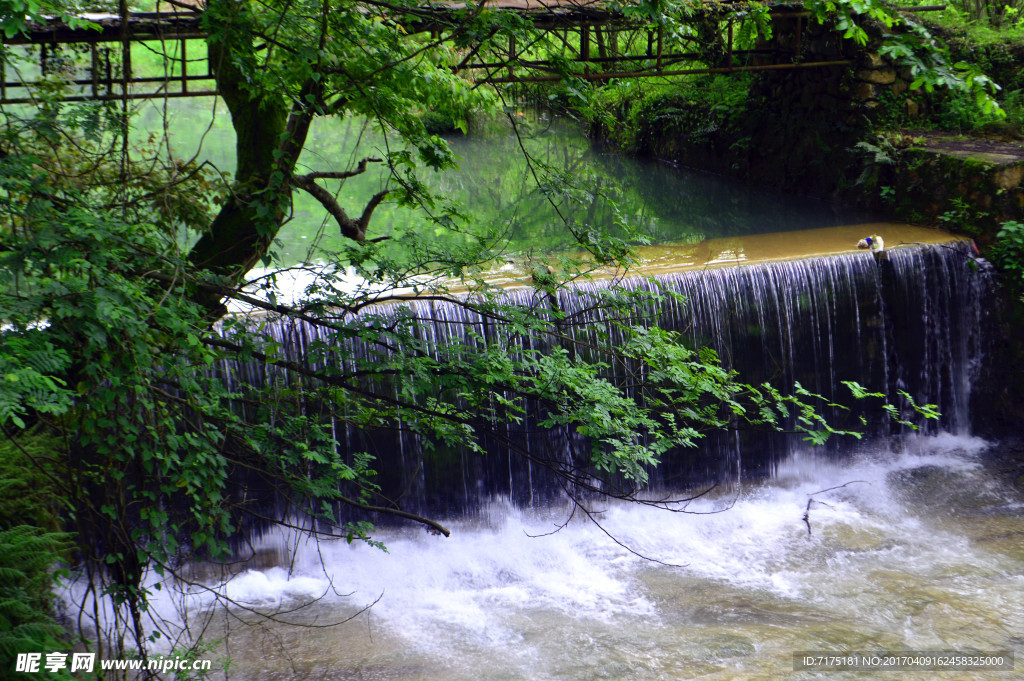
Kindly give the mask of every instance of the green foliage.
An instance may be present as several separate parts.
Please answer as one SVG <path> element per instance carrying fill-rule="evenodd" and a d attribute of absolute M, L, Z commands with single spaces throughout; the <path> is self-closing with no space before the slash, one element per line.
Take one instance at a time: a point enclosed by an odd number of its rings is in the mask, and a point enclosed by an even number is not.
<path fill-rule="evenodd" d="M 1013 221 L 1007 221 L 1002 224 L 995 243 L 990 249 L 992 259 L 1010 278 L 1013 286 L 1019 290 L 1024 289 L 1024 223 Z"/>
<path fill-rule="evenodd" d="M 0 296 L 0 317 L 6 321 L 0 365 L 21 369 L 16 385 L 29 384 L 31 389 L 8 392 L 16 398 L 11 421 L 20 427 L 18 414 L 32 412 L 34 420 L 44 420 L 71 437 L 63 446 L 69 454 L 86 450 L 106 463 L 105 469 L 96 469 L 87 457 L 70 475 L 77 485 L 106 487 L 118 476 L 137 468 L 166 481 L 158 489 L 179 495 L 186 491 L 197 506 L 191 523 L 214 538 L 208 528 L 226 529 L 226 521 L 216 502 L 224 465 L 215 454 L 223 436 L 200 423 L 181 433 L 180 410 L 186 406 L 199 412 L 223 413 L 218 403 L 224 392 L 210 385 L 205 398 L 193 367 L 211 362 L 213 355 L 189 342 L 201 329 L 201 311 L 194 304 L 164 295 L 132 272 L 163 266 L 167 243 L 155 225 L 127 225 L 118 220 L 68 203 L 73 195 L 55 196 L 56 188 L 37 186 L 33 190 L 38 199 L 30 200 L 17 227 L 3 234 L 5 268 Z M 153 387 L 176 379 L 195 390 L 191 399 L 163 401 Z M 155 503 L 161 492 L 131 484 L 128 491 Z M 155 515 L 144 536 L 162 535 L 167 528 Z M 0 210 L 12 207 L 21 198 L 8 193 L 0 196 Z M 115 520 L 119 513 L 112 505 L 90 510 Z M 58 371 L 64 378 L 45 380 Z M 7 163 L 6 174 L 18 171 Z"/>
<path fill-rule="evenodd" d="M 52 437 L 42 433 L 27 433 L 15 439 L 5 435 L 0 440 L 0 658 L 5 666 L 12 665 L 18 653 L 62 650 L 67 648 L 66 633 L 56 622 L 53 591 L 55 579 L 67 573 L 55 569 L 58 564 L 66 561 L 71 546 L 70 535 L 58 532 L 61 495 L 53 477 L 52 456 L 56 442 Z M 44 670 L 37 676 L 50 679 L 70 679 L 66 672 L 51 673 Z"/>
<path fill-rule="evenodd" d="M 13 661 L 19 653 L 63 650 L 67 648 L 64 631 L 53 619 L 52 587 L 55 579 L 51 569 L 69 547 L 68 535 L 46 532 L 30 525 L 0 526 L 0 656 L 9 672 L 13 667 Z M 42 670 L 31 678 L 70 679 L 70 675 L 64 670 L 54 673 Z"/>
<path fill-rule="evenodd" d="M 450 134 L 458 132 L 465 134 L 467 132 L 465 119 L 458 120 L 449 115 L 432 111 L 422 113 L 421 117 L 425 130 L 430 134 Z"/>
<path fill-rule="evenodd" d="M 792 395 L 768 385 L 746 385 L 708 350 L 687 348 L 678 335 L 658 329 L 638 309 L 654 310 L 669 293 L 640 295 L 612 288 L 588 301 L 616 329 L 579 342 L 564 330 L 571 317 L 557 307 L 557 293 L 598 265 L 631 267 L 645 231 L 609 201 L 606 217 L 597 216 L 598 198 L 615 199 L 614 190 L 567 167 L 528 158 L 529 179 L 562 220 L 545 228 L 582 252 L 549 265 L 529 257 L 535 293 L 546 305 L 508 303 L 478 275 L 511 243 L 499 225 L 470 226 L 459 208 L 418 176 L 452 167 L 456 155 L 429 124 L 435 113 L 463 128 L 467 112 L 501 100 L 452 73 L 453 62 L 484 35 L 483 53 L 493 56 L 513 37 L 526 45 L 535 36 L 524 18 L 480 10 L 438 42 L 404 32 L 387 7 L 372 4 L 211 0 L 202 8 L 214 72 L 240 142 L 232 180 L 159 151 L 159 142 L 121 151 L 119 141 L 133 123 L 113 107 L 64 105 L 52 89 L 37 110 L 5 118 L 0 152 L 0 425 L 28 450 L 33 433 L 51 433 L 44 470 L 59 470 L 80 560 L 104 581 L 102 591 L 132 626 L 140 650 L 148 639 L 140 621 L 148 595 L 142 585 L 147 569 L 164 575 L 194 557 L 224 558 L 228 537 L 255 509 L 231 494 L 232 475 L 257 479 L 297 512 L 331 523 L 334 536 L 378 545 L 365 521 L 342 522 L 339 508 L 402 513 L 378 504 L 375 463 L 368 452 L 348 448 L 340 430 L 392 429 L 419 438 L 427 449 L 462 446 L 480 452 L 482 436 L 541 408 L 541 427 L 566 427 L 588 438 L 593 452 L 583 465 L 544 461 L 567 480 L 593 489 L 596 480 L 624 478 L 638 488 L 668 450 L 693 445 L 706 432 L 745 424 L 767 429 L 794 427 L 816 443 L 838 433 L 817 413 L 823 398 L 796 386 Z M 379 158 L 389 173 L 358 218 L 345 212 L 345 184 L 322 188 L 320 180 L 343 181 L 367 168 L 300 177 L 299 157 L 314 117 L 344 114 L 367 118 L 383 135 Z M 258 287 L 243 288 L 243 276 L 256 262 L 270 263 L 273 240 L 292 212 L 294 189 L 306 190 L 330 213 L 345 240 L 311 284 L 296 301 L 279 300 L 270 274 Z M 475 333 L 437 348 L 404 303 L 415 293 L 453 302 L 485 318 L 495 337 Z M 702 113 L 683 123 L 693 135 L 727 120 L 745 94 L 745 80 L 695 79 Z M 2 535 L 16 558 L 33 549 L 41 558 L 30 571 L 2 573 L 40 595 L 39 569 L 49 568 L 60 548 L 56 538 L 27 532 Z M 427 214 L 434 233 L 400 227 L 377 240 L 371 212 L 384 199 Z M 653 110 L 666 119 L 698 108 L 659 90 L 645 94 L 627 114 L 636 125 Z M 671 28 L 695 10 L 691 3 L 631 2 L 635 17 Z M 311 333 L 301 358 L 290 357 L 273 330 L 299 320 Z M 566 60 L 564 92 L 586 102 L 588 92 Z M 224 301 L 251 306 L 261 318 L 225 317 Z M 919 74 L 925 87 L 948 84 L 923 60 Z M 766 31 L 763 10 L 753 9 L 747 41 Z M 253 366 L 261 379 L 239 384 L 223 375 Z M 633 367 L 629 387 L 608 378 L 616 366 Z M 846 4 L 847 13 L 881 11 L 860 1 Z M 11 619 L 33 615 L 5 602 Z M 4 23 L 17 33 L 19 18 Z"/>
<path fill-rule="evenodd" d="M 70 404 L 70 395 L 58 374 L 66 370 L 70 362 L 70 357 L 67 352 L 50 344 L 40 349 L 32 348 L 28 339 L 8 336 L 3 339 L 6 346 L 0 358 L 0 370 L 4 387 L 0 394 L 0 428 L 9 422 L 18 428 L 27 427 L 22 417 L 31 410 L 47 414 L 63 413 Z"/>
<path fill-rule="evenodd" d="M 1015 90 L 1003 93 L 1000 104 L 1004 112 L 1002 116 L 987 115 L 981 112 L 970 97 L 955 90 L 936 100 L 927 122 L 942 130 L 974 135 L 1019 138 L 1024 130 L 1024 90 Z"/>
<path fill-rule="evenodd" d="M 900 18 L 888 7 L 872 0 L 805 0 L 805 6 L 812 14 L 816 21 L 822 24 L 833 23 L 837 31 L 841 32 L 844 38 L 853 40 L 859 45 L 863 46 L 867 44 L 869 37 L 867 32 L 861 24 L 859 19 L 866 18 L 880 22 L 889 28 L 901 23 Z"/>
<path fill-rule="evenodd" d="M 997 81 L 1004 88 L 998 95 L 1000 104 L 1005 113 L 1005 117 L 982 114 L 974 105 L 973 98 L 964 93 L 953 91 L 943 96 L 929 98 L 930 116 L 940 127 L 970 134 L 993 135 L 1019 138 L 1024 127 L 1024 108 L 1021 94 L 1024 90 L 1024 72 L 1019 67 L 1021 56 L 1024 52 L 1024 28 L 1015 34 L 1010 31 L 996 31 L 981 24 L 965 24 L 962 18 L 951 20 L 946 18 L 951 9 L 938 15 L 928 14 L 929 28 L 948 43 L 951 61 L 972 63 Z"/>
<path fill-rule="evenodd" d="M 988 213 L 979 210 L 976 204 L 961 197 L 951 200 L 952 208 L 938 217 L 939 222 L 951 231 L 971 236 L 978 236 L 981 232 L 980 223 L 988 217 Z"/>
<path fill-rule="evenodd" d="M 61 471 L 57 468 L 55 454 L 60 451 L 61 444 L 54 436 L 43 429 L 37 427 L 16 437 L 4 435 L 0 442 L 0 528 L 9 528 L 23 523 L 53 531 L 60 529 L 60 516 L 66 498 L 57 481 L 63 478 Z"/>
<path fill-rule="evenodd" d="M 76 3 L 57 0 L 0 0 L 0 31 L 9 39 L 27 30 L 28 23 L 37 22 L 45 22 L 47 18 L 57 16 L 74 27 L 88 26 L 90 23 L 75 16 L 84 9 Z M 103 6 L 103 0 L 94 4 Z M 94 10 L 100 8 L 89 4 Z"/>
<path fill-rule="evenodd" d="M 898 14 L 893 8 L 875 0 L 805 0 L 805 6 L 819 23 L 826 24 L 832 23 L 843 36 L 865 46 L 870 38 L 861 23 L 866 19 L 880 22 L 888 29 L 898 29 L 888 33 L 878 52 L 900 65 L 909 68 L 912 77 L 911 90 L 923 89 L 929 93 L 939 89 L 963 92 L 971 98 L 978 109 L 985 114 L 1002 115 L 995 96 L 1000 88 L 975 65 L 965 62 L 951 63 L 946 46 L 937 40 L 927 28 Z"/>
<path fill-rule="evenodd" d="M 930 404 L 919 405 L 907 391 L 899 390 L 897 393 L 905 405 L 903 409 L 891 403 L 888 396 L 883 393 L 870 391 L 856 382 L 848 381 L 841 381 L 851 392 L 852 396 L 858 400 L 875 398 L 883 401 L 882 408 L 894 422 L 914 430 L 919 430 L 919 425 L 903 417 L 905 413 L 919 414 L 926 419 L 938 419 L 940 415 L 935 406 Z"/>
<path fill-rule="evenodd" d="M 713 136 L 724 128 L 729 129 L 735 121 L 742 117 L 752 77 L 743 73 L 729 76 L 717 75 L 692 76 L 677 80 L 669 85 L 648 81 L 641 81 L 609 87 L 595 93 L 593 103 L 594 110 L 605 112 L 618 112 L 613 120 L 605 119 L 608 137 L 626 147 L 642 146 L 648 136 L 674 134 L 696 139 Z"/>
<path fill-rule="evenodd" d="M 742 15 L 739 27 L 735 34 L 735 44 L 738 49 L 752 49 L 760 41 L 767 41 L 771 39 L 773 34 L 770 16 L 770 6 L 766 4 L 752 3 L 748 6 L 748 12 Z"/>
<path fill-rule="evenodd" d="M 941 14 L 942 19 L 951 24 L 959 26 L 972 26 L 978 34 L 977 29 L 987 29 L 991 32 L 1000 31 L 1006 33 L 1024 29 L 1024 17 L 1022 13 L 1024 9 L 1024 3 L 1019 0 L 954 0 Z"/>

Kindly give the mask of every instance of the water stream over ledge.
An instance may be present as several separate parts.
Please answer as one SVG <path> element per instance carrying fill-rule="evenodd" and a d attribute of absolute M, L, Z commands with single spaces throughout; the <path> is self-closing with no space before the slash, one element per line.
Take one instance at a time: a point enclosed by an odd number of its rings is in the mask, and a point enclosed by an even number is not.
<path fill-rule="evenodd" d="M 240 609 L 214 616 L 209 635 L 224 636 L 222 651 L 237 664 L 230 678 L 251 680 L 350 679 L 456 680 L 485 679 L 786 679 L 836 678 L 826 673 L 793 672 L 793 652 L 805 650 L 1012 650 L 1024 644 L 1024 529 L 1020 494 L 986 472 L 983 442 L 964 436 L 911 437 L 897 450 L 872 445 L 840 463 L 811 451 L 798 452 L 780 465 L 773 480 L 748 483 L 727 498 L 704 498 L 677 514 L 637 506 L 601 505 L 600 525 L 633 550 L 667 564 L 644 561 L 615 544 L 592 522 L 575 519 L 558 532 L 571 510 L 559 505 L 520 510 L 498 496 L 473 519 L 454 522 L 449 540 L 416 531 L 387 530 L 381 535 L 389 554 L 368 547 L 310 542 L 273 534 L 259 542 L 264 566 L 243 572 L 223 588 L 233 599 L 286 620 L 321 626 L 354 615 L 354 620 L 332 628 L 298 628 L 265 621 L 252 628 L 260 619 Z M 944 679 L 1011 679 L 1007 672 L 957 672 Z M 322 599 L 295 614 L 286 612 L 304 599 Z M 809 525 L 802 519 L 810 499 Z"/>
<path fill-rule="evenodd" d="M 406 527 L 383 526 L 375 536 L 389 549 L 312 540 L 279 531 L 252 536 L 248 563 L 223 567 L 194 565 L 190 577 L 236 601 L 231 607 L 212 606 L 210 593 L 167 581 L 152 607 L 170 613 L 175 600 L 193 631 L 202 630 L 234 664 L 227 678 L 249 681 L 381 679 L 423 680 L 728 679 L 831 679 L 836 673 L 793 670 L 793 653 L 810 650 L 951 650 L 1003 652 L 1024 648 L 1024 494 L 989 469 L 988 444 L 970 436 L 970 380 L 981 353 L 985 278 L 971 268 L 969 244 L 943 243 L 895 249 L 880 259 L 865 252 L 664 274 L 657 281 L 684 294 L 691 304 L 659 310 L 659 324 L 716 347 L 730 366 L 819 388 L 846 376 L 889 391 L 901 388 L 940 404 L 947 420 L 929 435 L 879 431 L 873 439 L 837 450 L 810 449 L 792 438 L 767 446 L 759 440 L 719 442 L 709 450 L 712 461 L 725 457 L 730 484 L 673 512 L 637 505 L 594 501 L 595 523 L 543 490 L 543 482 L 501 451 L 434 472 L 413 441 L 378 446 L 399 486 L 414 490 L 404 506 L 440 516 L 454 533 L 447 539 Z M 448 307 L 413 302 L 440 348 L 460 338 Z M 692 461 L 667 461 L 658 494 L 682 494 Z M 309 330 L 282 326 L 281 341 L 300 355 Z M 1013 671 L 945 672 L 943 679 L 1008 679 Z M 259 367 L 234 367 L 237 380 L 262 380 Z M 620 282 L 628 286 L 653 285 L 638 277 Z M 858 672 L 858 678 L 883 678 L 883 672 Z"/>
<path fill-rule="evenodd" d="M 679 175 L 595 152 L 581 137 L 564 149 L 538 133 L 535 153 L 568 169 L 596 159 L 600 180 L 620 176 L 631 219 L 668 244 L 640 248 L 642 271 L 691 301 L 652 311 L 661 326 L 679 331 L 693 346 L 709 345 L 748 382 L 771 381 L 827 393 L 845 378 L 891 394 L 900 389 L 939 405 L 945 420 L 925 435 L 873 422 L 872 440 L 825 449 L 809 449 L 796 438 L 713 437 L 699 457 L 688 451 L 668 460 L 653 480 L 658 494 L 683 494 L 708 478 L 729 483 L 673 513 L 639 505 L 594 502 L 598 525 L 566 505 L 522 458 L 495 447 L 486 458 L 452 450 L 428 458 L 420 442 L 346 430 L 348 451 L 373 450 L 380 458 L 381 484 L 405 492 L 402 507 L 441 519 L 454 533 L 447 539 L 410 527 L 383 525 L 375 535 L 389 550 L 308 539 L 282 531 L 242 533 L 241 564 L 190 566 L 185 572 L 197 585 L 163 579 L 149 612 L 216 644 L 205 657 L 231 659 L 229 673 L 212 676 L 236 681 L 379 680 L 427 681 L 629 679 L 769 680 L 853 678 L 852 674 L 793 671 L 793 653 L 808 650 L 1024 650 L 1024 494 L 989 468 L 990 445 L 970 436 L 972 378 L 982 355 L 986 281 L 971 268 L 969 247 L 932 230 L 872 223 L 747 237 L 752 232 L 837 224 L 865 218 L 834 215 L 825 205 L 724 189 L 716 178 Z M 496 151 L 480 151 L 473 139 L 451 141 L 467 172 L 436 177 L 440 190 L 482 207 L 482 218 L 505 223 L 524 242 L 547 237 L 552 219 L 521 180 L 525 167 L 504 166 L 512 139 L 498 134 Z M 422 301 L 411 304 L 434 351 L 465 339 L 465 328 L 488 329 L 453 307 Z M 337 248 L 336 230 L 299 202 L 281 262 L 295 262 L 315 252 L 308 244 Z M 339 163 L 371 153 L 337 145 L 362 133 L 348 121 L 314 129 L 309 164 Z M 290 355 L 301 360 L 316 330 L 272 322 L 268 325 Z M 534 436 L 524 427 L 527 446 L 569 451 L 575 444 L 570 432 Z M 225 366 L 228 380 L 261 383 L 269 378 L 266 366 Z M 384 207 L 374 221 L 381 234 L 399 233 L 408 215 Z M 881 233 L 892 250 L 882 257 L 855 250 L 857 239 Z M 378 190 L 382 179 L 368 172 L 347 186 L 358 197 Z M 945 672 L 948 679 L 1010 679 L 1016 672 Z M 513 252 L 501 283 L 516 286 L 525 276 Z M 536 293 L 519 287 L 508 294 L 527 304 Z M 629 288 L 655 285 L 638 276 L 618 282 Z M 235 600 L 229 608 L 213 602 L 213 591 Z M 858 671 L 856 678 L 889 678 L 891 674 Z M 559 300 L 564 309 L 579 304 L 567 293 Z M 609 285 L 595 280 L 581 290 Z"/>
<path fill-rule="evenodd" d="M 747 258 L 747 265 L 680 269 L 696 248 L 712 256 L 720 250 L 711 241 L 693 246 L 661 246 L 650 259 L 658 276 L 584 281 L 560 293 L 557 304 L 575 323 L 564 331 L 585 345 L 598 333 L 614 342 L 622 333 L 600 310 L 590 310 L 595 296 L 612 284 L 627 290 L 665 291 L 682 297 L 636 307 L 636 317 L 678 334 L 688 346 L 713 348 L 726 368 L 737 370 L 744 381 L 756 385 L 767 382 L 789 391 L 798 383 L 812 392 L 849 403 L 844 379 L 893 396 L 904 390 L 920 404 L 936 403 L 943 415 L 940 428 L 953 433 L 968 433 L 970 387 L 981 353 L 986 276 L 972 269 L 970 242 L 951 241 L 942 232 L 895 225 L 885 236 L 892 242 L 913 240 L 914 244 L 875 255 L 855 249 L 853 237 L 864 232 L 864 225 L 799 232 L 781 249 L 775 235 L 747 237 L 732 252 Z M 514 503 L 528 505 L 559 496 L 558 485 L 516 451 L 526 451 L 537 461 L 589 460 L 589 444 L 567 428 L 541 429 L 536 423 L 543 415 L 527 411 L 525 421 L 499 428 L 495 438 L 483 440 L 486 458 L 450 444 L 426 449 L 415 434 L 389 431 L 367 432 L 339 422 L 337 427 L 346 451 L 374 453 L 385 499 L 400 499 L 403 509 L 426 515 L 472 512 L 489 495 L 507 495 Z M 709 433 L 701 447 L 667 456 L 650 477 L 655 485 L 682 486 L 765 475 L 799 443 L 799 437 L 770 437 L 754 431 Z M 455 303 L 416 299 L 405 307 L 416 321 L 420 351 L 440 358 L 462 346 L 497 344 L 510 354 L 521 351 L 521 337 L 492 320 Z M 321 329 L 299 321 L 263 319 L 264 327 L 289 359 L 305 363 L 311 343 L 330 342 Z M 366 344 L 349 344 L 332 359 L 344 373 L 387 362 L 389 349 Z M 876 407 L 874 412 L 825 410 L 825 416 L 838 425 L 857 423 L 858 414 L 868 418 L 867 431 L 877 438 L 900 434 Z M 265 365 L 231 363 L 222 372 L 233 385 L 289 379 L 281 372 Z M 532 288 L 508 288 L 508 301 L 543 312 L 551 303 Z M 782 254 L 816 253 L 839 245 L 847 249 L 836 256 L 776 260 Z M 611 366 L 608 380 L 625 380 L 630 368 Z M 390 308 L 380 306 L 372 312 L 388 318 Z M 391 389 L 383 383 L 371 386 L 376 393 Z"/>

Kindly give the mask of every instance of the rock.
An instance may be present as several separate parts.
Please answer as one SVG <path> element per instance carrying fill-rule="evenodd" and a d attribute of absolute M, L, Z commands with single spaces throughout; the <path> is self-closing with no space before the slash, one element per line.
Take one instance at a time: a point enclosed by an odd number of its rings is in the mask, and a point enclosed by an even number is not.
<path fill-rule="evenodd" d="M 866 61 L 869 69 L 876 69 L 887 65 L 886 60 L 880 55 L 874 52 L 869 52 L 866 56 Z"/>
<path fill-rule="evenodd" d="M 1024 180 L 1024 164 L 1017 164 L 1003 168 L 996 172 L 993 178 L 996 186 L 1000 189 L 1005 190 L 1020 186 Z"/>
<path fill-rule="evenodd" d="M 896 73 L 894 69 L 888 68 L 884 69 L 870 70 L 861 70 L 857 72 L 857 78 L 862 81 L 875 84 L 886 85 L 896 82 Z"/>
<path fill-rule="evenodd" d="M 855 91 L 855 97 L 860 100 L 864 101 L 877 99 L 878 91 L 878 87 L 869 83 L 862 82 L 857 84 Z"/>

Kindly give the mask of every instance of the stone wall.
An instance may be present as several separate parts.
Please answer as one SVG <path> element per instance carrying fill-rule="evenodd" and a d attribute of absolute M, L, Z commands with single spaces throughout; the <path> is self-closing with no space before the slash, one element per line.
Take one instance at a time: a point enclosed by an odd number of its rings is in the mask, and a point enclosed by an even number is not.
<path fill-rule="evenodd" d="M 856 148 L 883 116 L 891 115 L 893 104 L 912 116 L 925 113 L 924 99 L 909 92 L 910 72 L 898 67 L 876 53 L 885 27 L 868 25 L 872 40 L 863 48 L 830 27 L 816 24 L 800 6 L 776 8 L 772 39 L 757 46 L 761 49 L 793 54 L 802 62 L 846 61 L 853 65 L 758 72 L 741 106 L 729 112 L 688 101 L 685 94 L 660 101 L 640 114 L 634 146 L 639 153 L 765 185 L 775 186 L 825 198 L 851 200 L 851 184 L 861 175 L 865 155 Z"/>
<path fill-rule="evenodd" d="M 866 25 L 871 39 L 862 47 L 840 37 L 836 31 L 793 17 L 776 20 L 774 46 L 799 52 L 803 61 L 851 60 L 849 67 L 759 73 L 750 83 L 748 93 L 734 106 L 710 105 L 688 98 L 685 92 L 653 102 L 639 116 L 634 148 L 642 154 L 768 186 L 864 206 L 900 220 L 941 226 L 973 236 L 982 249 L 992 243 L 1002 221 L 1024 221 L 1024 158 L 997 149 L 973 148 L 959 139 L 948 144 L 925 135 L 878 132 L 932 112 L 935 102 L 919 90 L 911 90 L 910 70 L 892 63 L 878 53 L 884 26 Z M 1006 369 L 1024 366 L 1024 308 L 1015 295 L 996 295 L 989 303 L 987 323 L 1000 341 L 991 348 L 975 390 L 976 413 L 984 416 L 976 425 L 981 433 L 1001 438 L 1024 422 L 1024 371 Z M 1019 56 L 997 49 L 990 60 L 1004 68 L 993 77 L 1024 80 L 1024 47 Z"/>
<path fill-rule="evenodd" d="M 1024 221 L 1024 158 L 982 151 L 959 151 L 923 146 L 912 146 L 900 152 L 888 175 L 890 180 L 889 188 L 887 205 L 882 207 L 903 220 L 920 223 L 939 223 L 975 238 L 982 247 L 989 245 L 1001 223 L 1010 220 Z"/>
<path fill-rule="evenodd" d="M 772 39 L 759 47 L 798 54 L 801 61 L 848 61 L 850 66 L 760 72 L 754 77 L 741 104 L 734 107 L 713 107 L 688 99 L 685 93 L 658 101 L 640 114 L 634 147 L 639 153 L 752 182 L 867 207 L 916 223 L 957 220 L 984 244 L 1000 220 L 1024 220 L 1021 168 L 1014 158 L 990 153 L 955 153 L 920 145 L 911 137 L 880 135 L 877 131 L 927 115 L 932 99 L 920 90 L 911 90 L 912 76 L 909 68 L 895 64 L 877 52 L 887 29 L 877 22 L 863 22 L 870 41 L 862 47 L 828 26 L 820 26 L 797 7 L 777 8 Z M 992 60 L 1012 58 L 1003 49 Z"/>
<path fill-rule="evenodd" d="M 858 64 L 854 73 L 854 81 L 853 98 L 869 112 L 876 109 L 884 103 L 896 102 L 909 118 L 913 119 L 924 115 L 927 110 L 927 103 L 924 98 L 911 96 L 910 85 L 914 80 L 909 67 L 896 66 L 876 52 L 864 51 L 858 55 Z"/>

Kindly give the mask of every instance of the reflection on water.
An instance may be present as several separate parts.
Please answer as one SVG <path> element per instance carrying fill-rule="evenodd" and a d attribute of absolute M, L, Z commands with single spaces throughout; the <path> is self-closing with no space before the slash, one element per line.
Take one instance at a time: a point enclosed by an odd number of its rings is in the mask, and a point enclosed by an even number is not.
<path fill-rule="evenodd" d="M 454 522 L 449 540 L 416 531 L 392 531 L 383 535 L 389 554 L 363 546 L 298 542 L 298 553 L 275 567 L 246 571 L 225 587 L 233 597 L 257 610 L 287 610 L 304 598 L 323 598 L 313 606 L 281 618 L 322 625 L 354 615 L 353 621 L 334 627 L 304 629 L 264 622 L 258 627 L 241 627 L 239 620 L 259 621 L 254 614 L 235 608 L 233 618 L 219 613 L 212 623 L 237 666 L 230 673 L 234 679 L 686 679 L 830 678 L 822 673 L 793 671 L 792 653 L 803 650 L 1011 650 L 1022 644 L 1024 567 L 1021 493 L 988 472 L 984 442 L 963 437 L 914 438 L 896 452 L 884 446 L 867 447 L 844 464 L 803 451 L 780 466 L 776 480 L 748 485 L 730 499 L 701 499 L 679 514 L 635 506 L 604 505 L 598 517 L 604 528 L 633 550 L 662 563 L 646 561 L 616 545 L 593 523 L 577 519 L 550 535 L 571 511 L 561 506 L 522 511 L 497 498 L 477 519 Z M 956 672 L 949 679 L 1003 679 L 1008 672 Z M 266 546 L 295 546 L 294 538 L 267 537 Z"/>
<path fill-rule="evenodd" d="M 440 180 L 440 188 L 464 202 L 472 215 L 492 224 L 508 223 L 515 248 L 565 249 L 574 246 L 573 239 L 560 224 L 562 219 L 535 185 L 532 171 L 544 166 L 577 180 L 590 192 L 581 206 L 556 202 L 566 218 L 625 237 L 629 227 L 652 243 L 696 241 L 711 238 L 812 228 L 871 221 L 871 215 L 812 199 L 756 189 L 690 170 L 673 168 L 655 160 L 627 157 L 616 149 L 593 146 L 577 130 L 565 125 L 538 127 L 526 126 L 521 132 L 525 148 L 535 161 L 532 169 L 525 161 L 517 138 L 509 129 L 494 125 L 479 134 L 450 140 L 453 150 L 461 157 L 461 168 Z M 607 199 L 613 199 L 619 208 L 617 213 Z"/>
<path fill-rule="evenodd" d="M 669 242 L 636 247 L 637 263 L 629 269 L 598 268 L 589 273 L 597 279 L 623 275 L 654 276 L 710 267 L 724 267 L 859 252 L 865 258 L 871 257 L 871 253 L 857 248 L 856 243 L 867 234 L 883 234 L 890 250 L 909 245 L 948 244 L 961 239 L 944 231 L 901 223 L 869 223 L 707 239 L 697 242 Z M 529 262 L 512 259 L 505 264 L 486 273 L 487 282 L 505 286 L 530 284 Z M 878 258 L 889 257 L 883 253 Z"/>
<path fill-rule="evenodd" d="M 528 251 L 559 251 L 576 246 L 576 238 L 563 222 L 568 219 L 577 235 L 603 229 L 633 241 L 643 238 L 652 243 L 695 242 L 712 238 L 870 222 L 872 216 L 824 202 L 741 186 L 717 177 L 671 167 L 657 161 L 625 157 L 614 150 L 594 146 L 575 128 L 566 124 L 546 124 L 522 117 L 518 137 L 506 122 L 479 123 L 471 136 L 452 136 L 446 141 L 459 159 L 460 168 L 440 173 L 422 169 L 418 177 L 443 200 L 453 200 L 470 219 L 469 223 L 456 230 L 440 229 L 426 220 L 423 211 L 385 202 L 374 213 L 370 237 L 391 237 L 382 247 L 386 255 L 401 259 L 429 245 L 465 246 L 484 234 L 513 256 Z M 233 172 L 234 135 L 226 109 L 209 98 L 169 100 L 166 104 L 171 117 L 170 144 L 177 155 L 211 160 L 222 172 Z M 362 157 L 386 157 L 396 144 L 359 119 L 316 119 L 298 167 L 299 172 L 351 170 Z M 347 244 L 327 212 L 307 194 L 297 190 L 292 219 L 281 232 L 275 250 L 280 264 L 319 259 Z M 385 188 L 397 188 L 384 164 L 371 164 L 368 171 L 344 181 L 322 181 L 350 214 L 357 215 L 371 195 Z M 137 125 L 138 129 L 160 131 L 164 103 L 142 105 Z M 575 201 L 568 198 L 570 181 L 581 185 Z M 549 187 L 547 194 L 538 189 L 536 178 Z"/>

